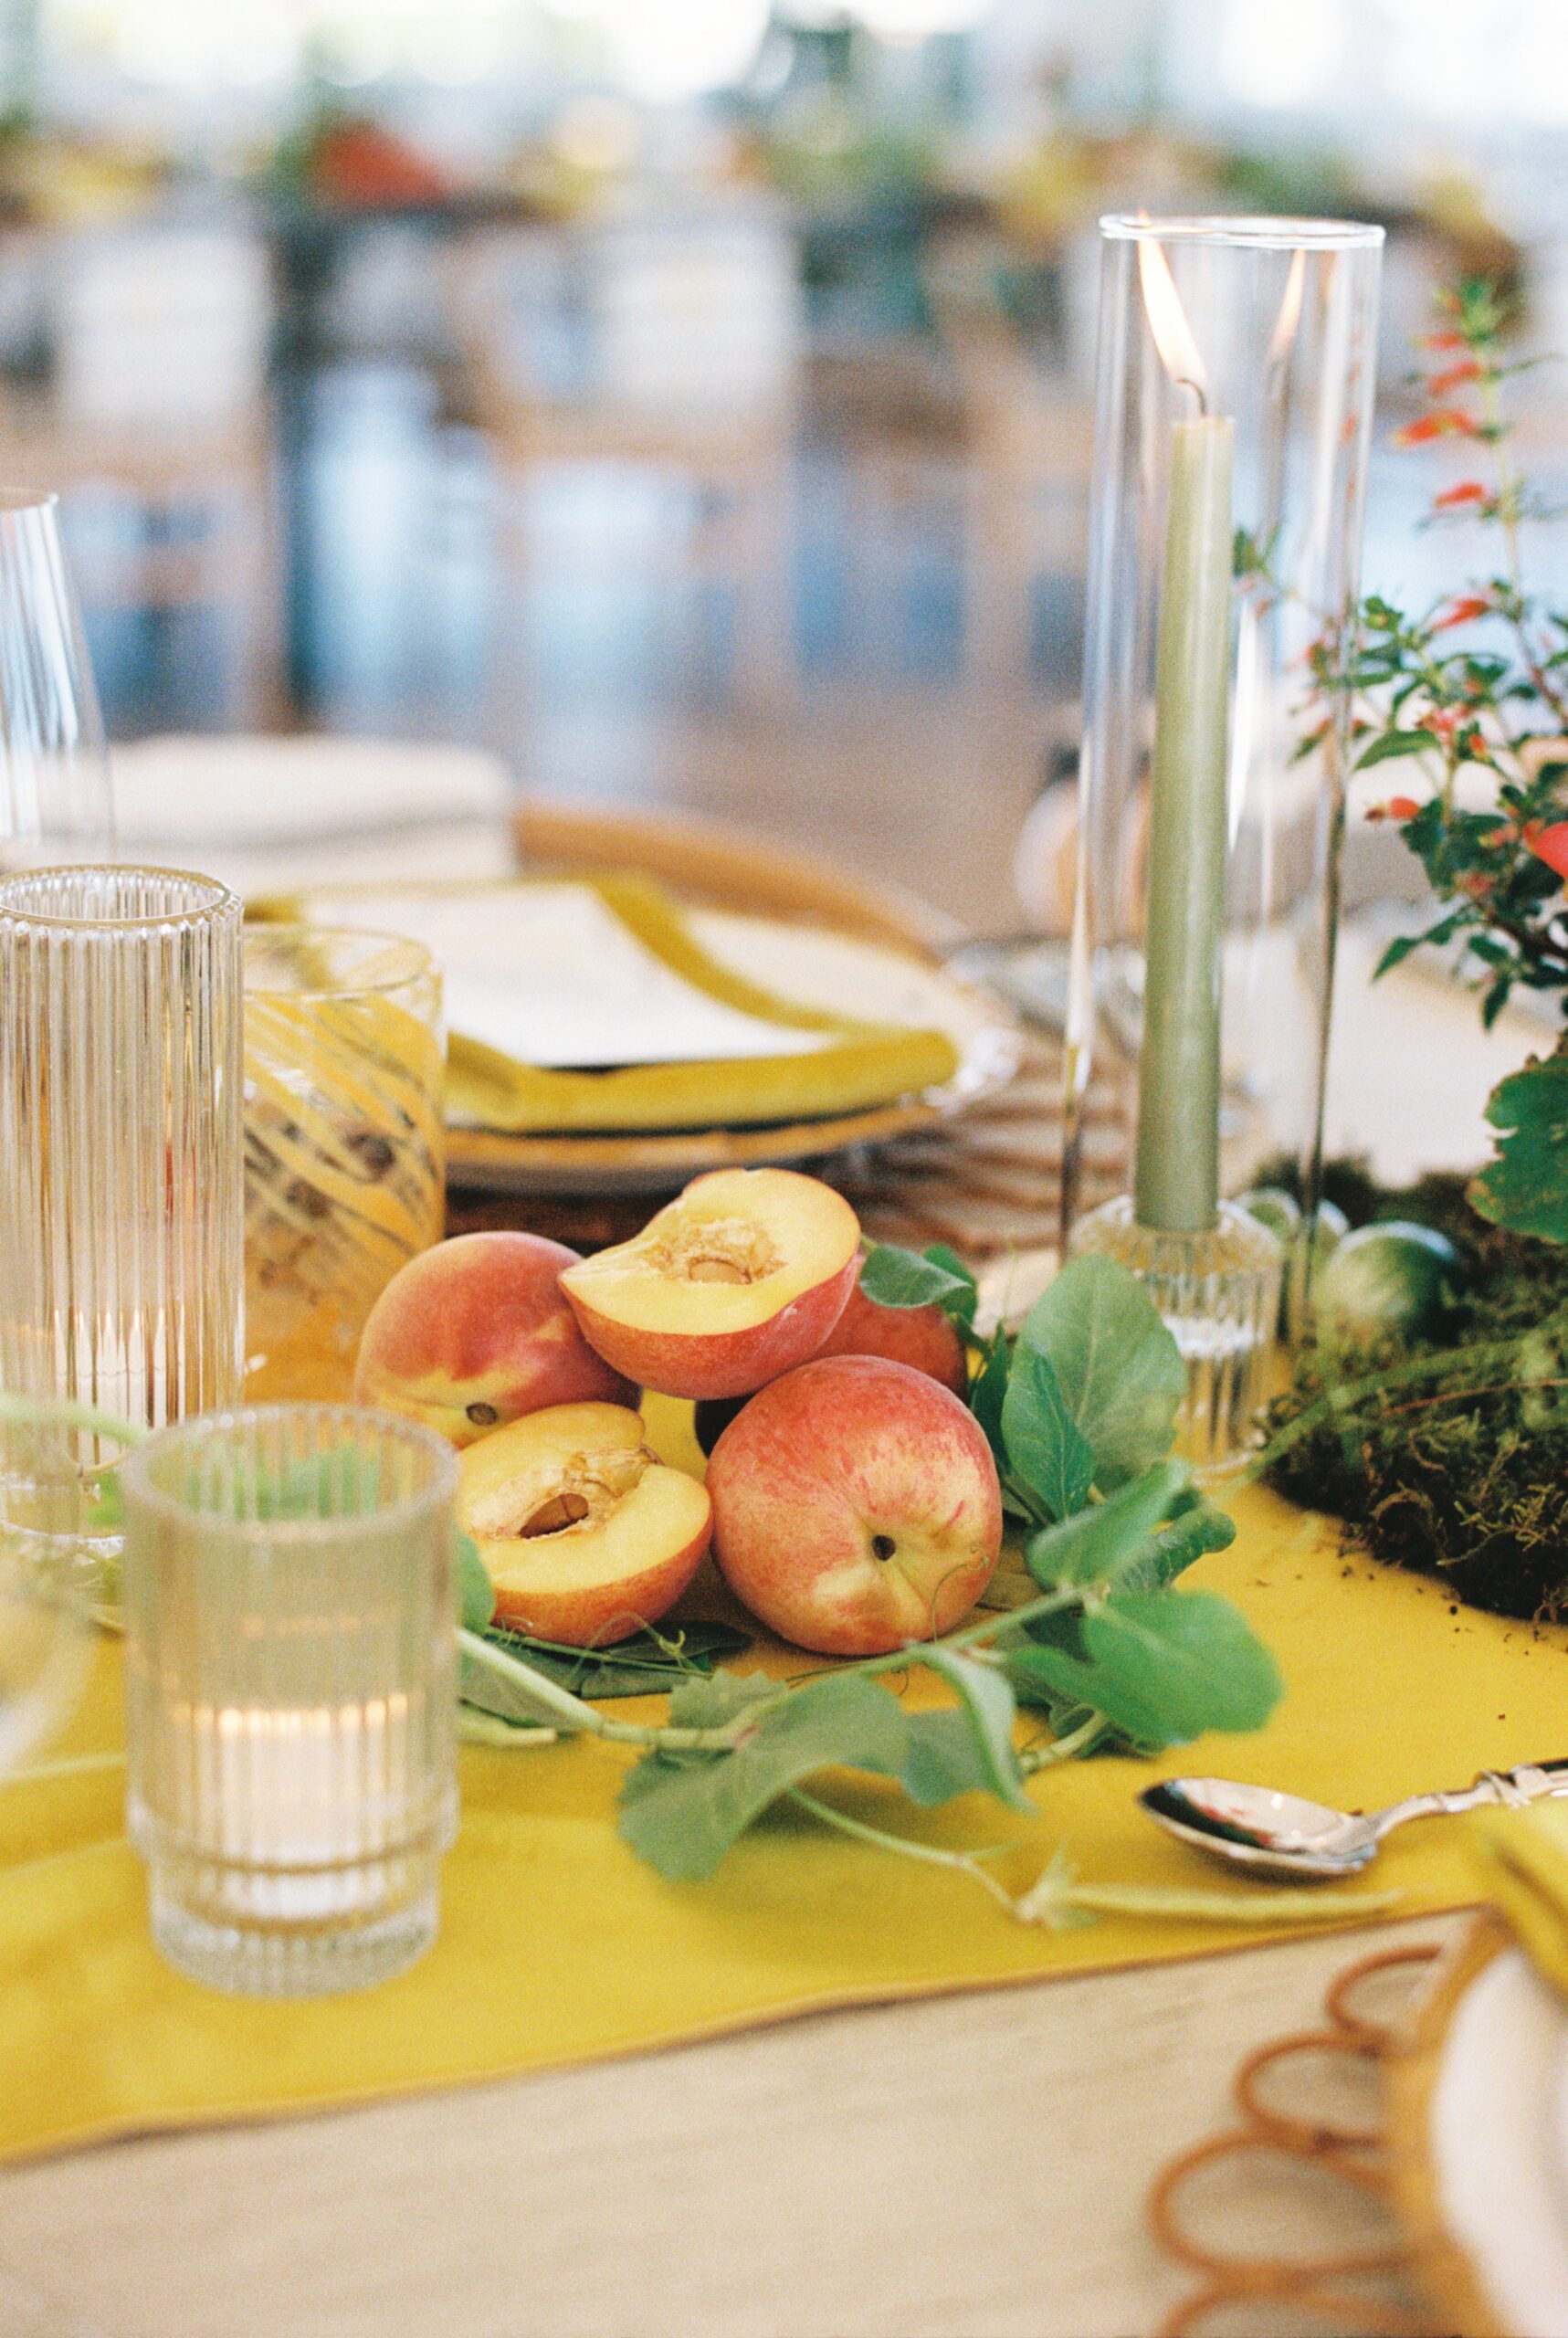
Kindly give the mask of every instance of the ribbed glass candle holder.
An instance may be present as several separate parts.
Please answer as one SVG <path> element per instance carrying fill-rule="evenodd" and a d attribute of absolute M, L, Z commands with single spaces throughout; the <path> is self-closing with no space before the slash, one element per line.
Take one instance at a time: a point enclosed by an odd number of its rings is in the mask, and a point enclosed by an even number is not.
<path fill-rule="evenodd" d="M 0 880 L 0 1155 L 5 1217 L 0 1231 L 0 1387 L 24 1395 L 70 1400 L 152 1428 L 237 1399 L 242 1359 L 243 1257 L 240 901 L 221 884 L 188 871 L 86 865 L 15 874 Z M 121 1453 L 114 1438 L 91 1432 L 0 1433 L 0 1522 L 110 1606 L 121 1533 L 100 1480 Z"/>
<path fill-rule="evenodd" d="M 1221 1202 L 1214 1227 L 1196 1235 L 1168 1235 L 1139 1225 L 1131 1195 L 1103 1205 L 1076 1223 L 1068 1243 L 1072 1255 L 1093 1253 L 1113 1257 L 1142 1280 L 1175 1341 L 1187 1369 L 1187 1390 L 1178 1427 L 1178 1448 L 1204 1476 L 1223 1472 L 1244 1456 L 1268 1394 L 1268 1372 L 1279 1312 L 1285 1252 L 1276 1237 L 1237 1203 Z"/>
<path fill-rule="evenodd" d="M 457 1459 L 441 1438 L 393 1416 L 333 1406 L 273 1404 L 171 1428 L 135 1450 L 123 1471 L 127 1533 L 124 1560 L 130 1829 L 148 1864 L 154 1940 L 177 1968 L 222 1989 L 263 1996 L 306 1996 L 364 1986 L 405 1968 L 432 1943 L 437 1924 L 438 1861 L 456 1827 L 456 1611 L 452 1520 Z"/>

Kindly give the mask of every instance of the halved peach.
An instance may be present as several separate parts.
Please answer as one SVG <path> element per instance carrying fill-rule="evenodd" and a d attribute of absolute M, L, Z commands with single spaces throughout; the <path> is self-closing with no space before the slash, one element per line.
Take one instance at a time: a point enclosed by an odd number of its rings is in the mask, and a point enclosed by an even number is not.
<path fill-rule="evenodd" d="M 662 1394 L 700 1399 L 749 1394 L 815 1353 L 838 1320 L 855 1283 L 859 1234 L 855 1213 L 840 1195 L 816 1179 L 784 1169 L 717 1171 L 696 1179 L 634 1239 L 564 1270 L 561 1282 L 586 1340 L 618 1373 Z"/>
<path fill-rule="evenodd" d="M 474 1537 L 495 1590 L 497 1620 L 514 1623 L 539 1638 L 585 1648 L 625 1638 L 663 1614 L 689 1584 L 709 1546 L 712 1512 L 706 1490 L 697 1480 L 659 1462 L 646 1443 L 640 1416 L 618 1406 L 587 1403 L 550 1407 L 521 1417 L 468 1448 L 459 1459 L 459 1523 Z"/>

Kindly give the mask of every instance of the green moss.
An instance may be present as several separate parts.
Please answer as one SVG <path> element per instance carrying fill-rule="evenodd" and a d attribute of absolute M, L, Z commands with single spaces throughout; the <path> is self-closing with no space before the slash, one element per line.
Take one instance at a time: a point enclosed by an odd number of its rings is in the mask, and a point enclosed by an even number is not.
<path fill-rule="evenodd" d="M 1355 1542 L 1380 1560 L 1441 1575 L 1462 1599 L 1503 1614 L 1555 1620 L 1568 1616 L 1568 1249 L 1500 1230 L 1469 1209 L 1461 1179 L 1432 1175 L 1398 1193 L 1379 1188 L 1356 1164 L 1336 1164 L 1324 1183 L 1354 1225 L 1397 1216 L 1436 1226 L 1455 1242 L 1466 1265 L 1464 1290 L 1440 1340 L 1385 1340 L 1373 1345 L 1308 1345 L 1297 1357 L 1290 1388 L 1270 1409 L 1268 1480 L 1295 1500 L 1343 1518 Z"/>

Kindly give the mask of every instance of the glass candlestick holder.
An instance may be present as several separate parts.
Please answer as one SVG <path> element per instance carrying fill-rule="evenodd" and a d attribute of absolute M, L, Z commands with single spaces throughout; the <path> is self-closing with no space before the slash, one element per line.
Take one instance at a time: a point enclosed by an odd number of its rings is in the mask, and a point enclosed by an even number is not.
<path fill-rule="evenodd" d="M 1299 1305 L 1308 1269 L 1234 1202 L 1272 1161 L 1287 1161 L 1311 1213 L 1318 1179 L 1343 806 L 1365 475 L 1374 380 L 1380 227 L 1284 219 L 1111 217 L 1102 222 L 1101 303 L 1076 891 L 1068 1012 L 1063 1251 L 1109 1250 L 1148 1280 L 1189 1363 L 1188 1438 L 1196 1459 L 1221 1467 L 1244 1447 L 1260 1405 L 1284 1274 Z M 1123 1075 L 1137 1095 L 1132 1192 L 1082 1216 L 1084 1109 L 1091 1071 Z"/>

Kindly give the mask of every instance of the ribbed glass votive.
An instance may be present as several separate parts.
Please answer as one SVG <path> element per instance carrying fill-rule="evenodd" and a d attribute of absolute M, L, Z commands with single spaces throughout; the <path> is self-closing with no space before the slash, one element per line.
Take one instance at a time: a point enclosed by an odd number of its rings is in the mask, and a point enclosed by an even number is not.
<path fill-rule="evenodd" d="M 188 871 L 86 865 L 12 874 L 0 885 L 0 1387 L 25 1395 L 69 1399 L 151 1428 L 237 1399 L 242 1359 L 241 903 L 220 883 Z M 121 1448 L 103 1434 L 0 1432 L 0 1521 L 110 1605 L 121 1535 L 100 1482 Z"/>
<path fill-rule="evenodd" d="M 456 1606 L 452 1557 L 456 1456 L 435 1434 L 389 1416 L 334 1406 L 271 1405 L 179 1426 L 139 1447 L 123 1470 L 127 1531 L 124 1560 L 130 1828 L 148 1864 L 154 1939 L 167 1960 L 196 1979 L 247 1995 L 304 1996 L 363 1986 L 392 1975 L 423 1954 L 437 1933 L 438 1862 L 456 1828 Z"/>

